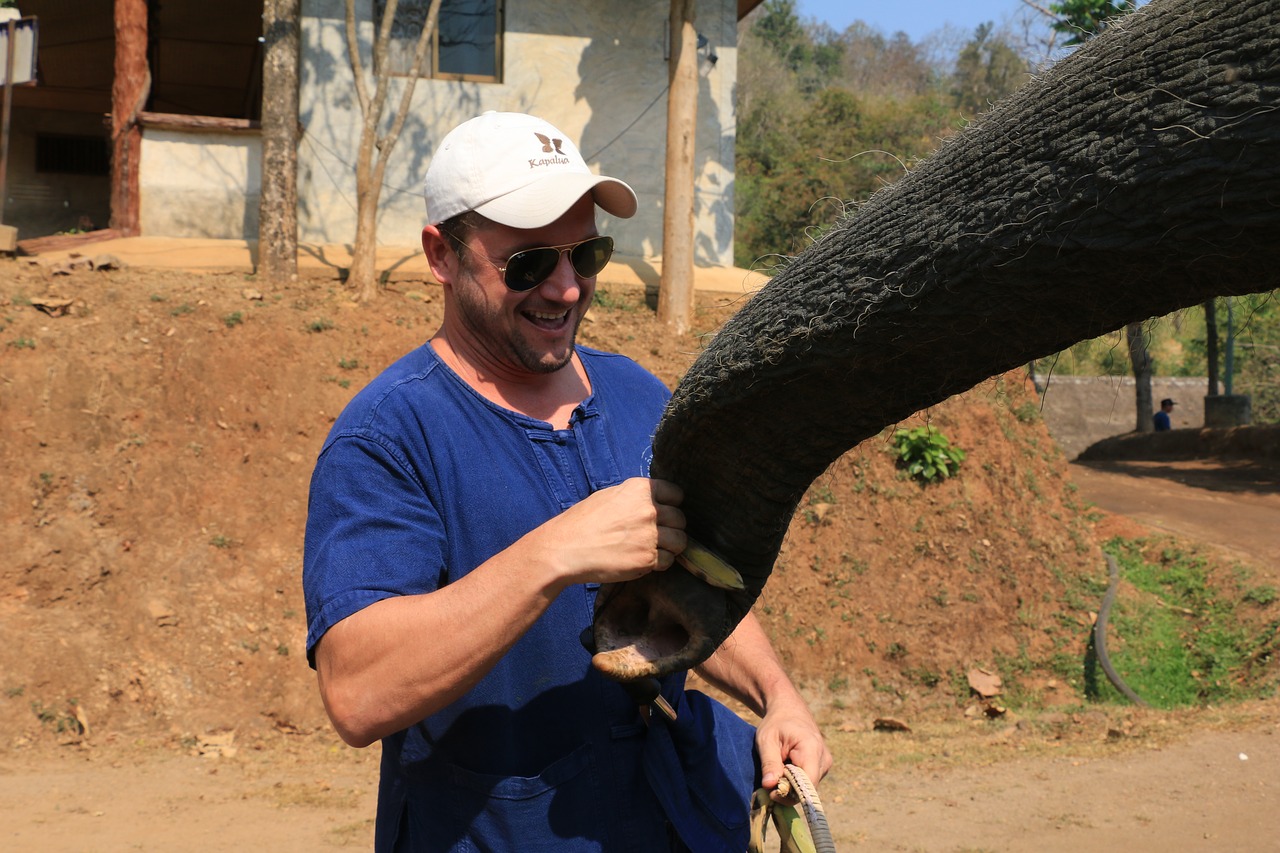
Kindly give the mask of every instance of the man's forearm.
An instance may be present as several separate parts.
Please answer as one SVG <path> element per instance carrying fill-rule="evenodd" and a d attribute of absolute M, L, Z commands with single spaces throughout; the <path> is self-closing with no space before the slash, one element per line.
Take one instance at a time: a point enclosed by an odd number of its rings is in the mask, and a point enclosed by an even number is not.
<path fill-rule="evenodd" d="M 781 796 L 776 790 L 786 763 L 800 766 L 814 782 L 824 778 L 834 761 L 817 723 L 803 698 L 783 669 L 779 659 L 758 621 L 749 613 L 725 642 L 697 671 L 709 682 L 743 702 L 761 718 L 756 733 L 756 744 L 760 759 L 761 783 L 776 800 Z"/>
<path fill-rule="evenodd" d="M 770 708 L 780 702 L 804 702 L 785 671 L 769 639 L 753 613 L 748 613 L 717 651 L 695 671 L 707 681 L 745 704 L 757 715 L 763 717 Z"/>

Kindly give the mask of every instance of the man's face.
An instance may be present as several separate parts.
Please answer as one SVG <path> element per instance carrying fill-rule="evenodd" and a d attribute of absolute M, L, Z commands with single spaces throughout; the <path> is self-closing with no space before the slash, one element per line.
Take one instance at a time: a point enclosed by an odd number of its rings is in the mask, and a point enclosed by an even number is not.
<path fill-rule="evenodd" d="M 485 367 L 514 374 L 553 373 L 568 364 L 574 349 L 576 332 L 592 300 L 596 280 L 577 278 L 566 253 L 561 255 L 557 267 L 547 279 L 527 292 L 515 293 L 506 288 L 499 270 L 513 253 L 532 248 L 573 243 L 597 235 L 592 198 L 588 195 L 575 204 L 563 217 L 545 228 L 526 230 L 490 223 L 470 235 L 460 255 L 460 273 L 452 288 L 457 322 L 450 331 L 451 342 Z"/>

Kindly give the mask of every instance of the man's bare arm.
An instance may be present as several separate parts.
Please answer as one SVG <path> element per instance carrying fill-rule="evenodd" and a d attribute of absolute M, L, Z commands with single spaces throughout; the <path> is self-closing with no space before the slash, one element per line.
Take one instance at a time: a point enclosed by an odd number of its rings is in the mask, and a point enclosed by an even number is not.
<path fill-rule="evenodd" d="M 757 728 L 756 741 L 760 753 L 763 787 L 775 789 L 786 762 L 799 766 L 815 783 L 825 776 L 833 764 L 833 758 L 807 704 L 783 669 L 777 655 L 754 614 L 749 612 L 717 651 L 697 669 L 698 673 L 712 684 L 747 705 L 761 718 Z"/>
<path fill-rule="evenodd" d="M 597 493 L 534 530 L 457 581 L 431 593 L 383 599 L 333 625 L 316 645 L 315 660 L 321 695 L 335 730 L 352 746 L 364 746 L 411 725 L 449 705 L 473 687 L 535 622 L 562 590 L 573 583 L 626 581 L 669 567 L 685 543 L 679 488 L 663 481 L 638 478 Z"/>

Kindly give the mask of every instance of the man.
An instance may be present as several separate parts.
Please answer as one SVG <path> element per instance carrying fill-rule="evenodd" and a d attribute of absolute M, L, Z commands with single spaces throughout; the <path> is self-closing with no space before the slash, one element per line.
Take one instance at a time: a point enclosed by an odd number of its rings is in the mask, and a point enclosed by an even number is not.
<path fill-rule="evenodd" d="M 669 392 L 630 359 L 575 346 L 576 333 L 613 244 L 596 230 L 595 206 L 621 218 L 635 214 L 637 199 L 625 182 L 592 174 L 569 138 L 544 121 L 522 114 L 489 113 L 461 124 L 442 141 L 428 168 L 423 249 L 446 298 L 443 324 L 430 341 L 376 378 L 340 415 L 320 454 L 312 480 L 304 570 L 311 659 L 329 717 L 344 740 L 357 747 L 383 740 L 376 842 L 377 850 L 630 850 L 743 849 L 750 787 L 775 787 L 784 761 L 796 763 L 817 781 L 832 763 L 817 726 L 753 617 L 748 617 L 701 671 L 762 716 L 754 737 L 762 778 L 754 780 L 750 727 L 683 687 L 683 675 L 667 679 L 662 694 L 678 706 L 677 724 L 654 720 L 623 687 L 593 670 L 579 636 L 590 625 L 597 586 L 668 570 L 686 542 L 677 485 L 645 478 L 652 434 Z M 672 743 L 685 767 L 671 767 Z"/>
<path fill-rule="evenodd" d="M 1170 416 L 1176 403 L 1173 399 L 1166 398 L 1161 401 L 1160 410 L 1153 415 L 1154 431 L 1169 431 L 1171 428 L 1171 421 Z"/>

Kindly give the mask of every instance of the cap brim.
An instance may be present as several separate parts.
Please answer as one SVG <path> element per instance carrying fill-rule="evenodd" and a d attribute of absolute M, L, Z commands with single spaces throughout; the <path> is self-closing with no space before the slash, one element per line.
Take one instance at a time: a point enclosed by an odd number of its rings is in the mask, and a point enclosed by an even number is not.
<path fill-rule="evenodd" d="M 477 207 L 475 211 L 488 219 L 513 228 L 526 229 L 539 228 L 550 224 L 560 218 L 586 193 L 591 192 L 595 203 L 607 213 L 620 218 L 631 218 L 639 208 L 635 192 L 624 182 L 613 178 L 589 174 L 561 174 L 546 177 Z"/>

